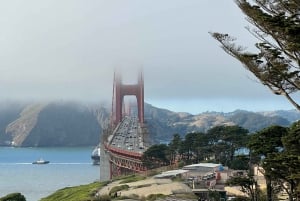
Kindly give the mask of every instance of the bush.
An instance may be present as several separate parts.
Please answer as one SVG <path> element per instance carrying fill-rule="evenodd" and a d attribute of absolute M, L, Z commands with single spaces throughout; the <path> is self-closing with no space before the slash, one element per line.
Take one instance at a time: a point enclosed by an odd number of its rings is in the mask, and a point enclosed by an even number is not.
<path fill-rule="evenodd" d="M 111 201 L 111 197 L 108 195 L 102 195 L 98 197 L 94 200 L 97 201 Z"/>
<path fill-rule="evenodd" d="M 173 176 L 171 180 L 174 182 L 181 182 L 185 180 L 180 177 L 182 176 L 175 176 L 174 178 Z"/>
<path fill-rule="evenodd" d="M 4 197 L 0 198 L 0 201 L 26 201 L 25 197 L 20 193 L 13 193 L 9 194 Z"/>
<path fill-rule="evenodd" d="M 135 187 L 135 189 L 140 188 L 142 188 L 152 186 L 152 184 L 142 184 L 144 185 L 139 185 Z"/>
<path fill-rule="evenodd" d="M 111 189 L 109 193 L 109 195 L 113 195 L 119 191 L 126 190 L 130 187 L 127 185 L 122 185 L 120 186 L 116 186 Z"/>
<path fill-rule="evenodd" d="M 159 198 L 164 198 L 167 196 L 163 194 L 151 194 L 147 196 L 147 200 L 152 201 L 153 201 Z"/>

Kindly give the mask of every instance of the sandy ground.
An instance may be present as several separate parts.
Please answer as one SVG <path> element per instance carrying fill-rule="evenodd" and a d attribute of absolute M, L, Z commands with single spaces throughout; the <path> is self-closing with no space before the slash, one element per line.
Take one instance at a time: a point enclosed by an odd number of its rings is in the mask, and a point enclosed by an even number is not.
<path fill-rule="evenodd" d="M 135 194 L 141 196 L 145 196 L 145 197 L 151 194 L 159 194 L 170 195 L 174 193 L 172 192 L 191 192 L 191 189 L 186 185 L 182 183 L 178 182 L 173 182 L 169 179 L 160 179 L 150 178 L 136 182 L 126 183 L 130 188 L 127 190 L 121 191 L 121 195 L 123 196 L 127 196 Z M 99 195 L 102 195 L 109 194 L 109 191 L 115 186 L 122 185 L 124 184 L 119 184 L 120 181 L 115 181 L 102 188 L 99 192 Z M 141 187 L 141 185 L 148 185 L 145 187 Z"/>
<path fill-rule="evenodd" d="M 225 187 L 225 189 L 223 190 L 227 191 L 227 195 L 231 195 L 242 196 L 247 196 L 247 195 L 239 190 L 241 188 L 237 187 Z"/>

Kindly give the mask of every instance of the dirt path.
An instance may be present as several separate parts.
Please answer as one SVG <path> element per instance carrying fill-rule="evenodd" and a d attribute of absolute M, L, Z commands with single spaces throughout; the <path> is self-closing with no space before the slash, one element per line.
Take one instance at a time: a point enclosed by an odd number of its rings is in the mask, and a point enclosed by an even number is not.
<path fill-rule="evenodd" d="M 145 196 L 145 197 L 151 194 L 159 194 L 170 195 L 174 193 L 175 192 L 179 192 L 184 193 L 191 192 L 191 189 L 186 185 L 182 183 L 178 182 L 173 182 L 172 180 L 168 179 L 160 179 L 150 178 L 148 179 L 142 180 L 137 182 L 125 183 L 130 187 L 128 188 L 130 189 L 119 192 L 122 196 L 129 196 L 135 194 L 141 196 Z M 115 186 L 117 186 L 122 185 L 118 183 L 121 181 L 115 181 L 102 188 L 99 192 L 99 195 L 102 195 L 109 194 L 109 191 Z"/>

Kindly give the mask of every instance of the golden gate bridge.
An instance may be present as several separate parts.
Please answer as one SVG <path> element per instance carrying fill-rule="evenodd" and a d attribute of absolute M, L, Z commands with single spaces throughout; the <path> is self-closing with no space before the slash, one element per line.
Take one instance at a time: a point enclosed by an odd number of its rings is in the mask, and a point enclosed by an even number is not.
<path fill-rule="evenodd" d="M 122 77 L 120 73 L 116 72 L 114 74 L 113 88 L 112 105 L 110 129 L 108 129 L 104 134 L 101 142 L 100 169 L 100 181 L 111 179 L 116 176 L 146 171 L 146 169 L 143 165 L 142 160 L 142 154 L 147 148 L 145 141 L 146 134 L 148 134 L 146 124 L 144 120 L 144 78 L 143 73 L 141 70 L 138 75 L 138 79 L 136 84 L 124 84 L 122 81 Z M 132 113 L 130 109 L 125 112 L 124 96 L 134 96 L 136 101 L 137 114 Z"/>

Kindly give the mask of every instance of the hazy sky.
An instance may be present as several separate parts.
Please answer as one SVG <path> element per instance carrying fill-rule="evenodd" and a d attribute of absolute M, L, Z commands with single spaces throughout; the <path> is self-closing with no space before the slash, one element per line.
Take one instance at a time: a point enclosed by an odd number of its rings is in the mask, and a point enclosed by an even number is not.
<path fill-rule="evenodd" d="M 244 27 L 249 25 L 244 16 L 232 0 L 107 0 L 10 0 L 0 2 L 0 100 L 12 99 L 33 100 L 72 100 L 94 101 L 111 100 L 112 95 L 113 73 L 115 68 L 122 68 L 124 83 L 136 83 L 136 69 L 142 67 L 144 71 L 145 83 L 145 101 L 155 106 L 183 112 L 199 113 L 205 111 L 221 111 L 226 112 L 238 109 L 244 109 L 253 111 L 283 109 L 293 108 L 284 97 L 273 95 L 268 89 L 263 86 L 233 58 L 226 54 L 208 32 L 213 31 L 228 33 L 237 37 L 242 45 L 251 47 L 255 40 L 251 36 Z"/>

